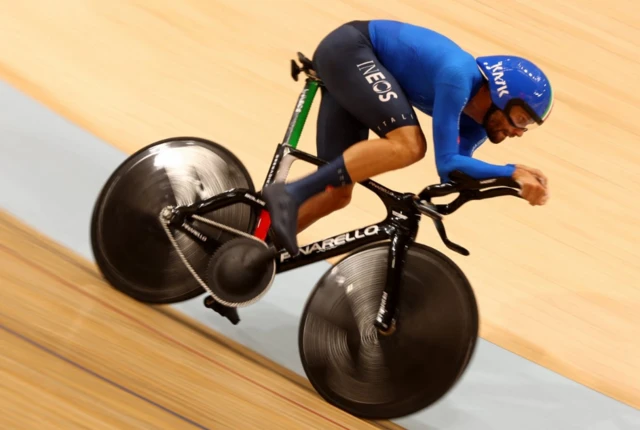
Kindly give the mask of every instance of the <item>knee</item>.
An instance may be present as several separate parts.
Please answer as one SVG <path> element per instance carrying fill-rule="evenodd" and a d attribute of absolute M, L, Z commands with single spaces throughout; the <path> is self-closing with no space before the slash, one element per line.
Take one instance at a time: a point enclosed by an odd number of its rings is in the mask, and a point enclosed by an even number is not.
<path fill-rule="evenodd" d="M 391 141 L 394 146 L 396 156 L 405 167 L 419 161 L 425 157 L 427 149 L 426 139 L 420 127 L 416 126 L 407 126 L 395 130 L 388 134 L 387 138 Z"/>
<path fill-rule="evenodd" d="M 349 185 L 331 190 L 332 202 L 333 206 L 333 210 L 338 210 L 346 207 L 350 204 L 352 197 L 353 185 Z"/>

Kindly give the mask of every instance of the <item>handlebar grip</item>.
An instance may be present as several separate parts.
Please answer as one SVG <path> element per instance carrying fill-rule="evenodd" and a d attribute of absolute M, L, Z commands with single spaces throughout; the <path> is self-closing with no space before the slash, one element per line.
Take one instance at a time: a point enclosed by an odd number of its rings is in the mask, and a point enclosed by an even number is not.
<path fill-rule="evenodd" d="M 482 179 L 475 179 L 468 175 L 458 170 L 450 172 L 449 176 L 452 180 L 454 182 L 458 184 L 463 188 L 469 188 L 473 189 L 484 188 L 487 186 L 506 186 L 520 189 L 520 184 L 511 177 L 498 177 Z"/>
<path fill-rule="evenodd" d="M 507 187 L 518 190 L 521 189 L 520 184 L 511 177 L 505 177 L 489 178 L 477 180 L 459 171 L 453 171 L 449 176 L 453 182 L 446 182 L 425 187 L 419 194 L 421 200 L 427 200 L 436 197 L 442 197 L 451 194 L 460 192 L 481 190 L 486 188 L 499 187 Z"/>
<path fill-rule="evenodd" d="M 520 189 L 521 189 L 521 186 L 519 182 L 518 183 L 515 179 L 508 177 L 504 177 L 506 178 L 500 178 L 501 182 L 502 182 L 501 185 L 513 188 Z"/>
<path fill-rule="evenodd" d="M 508 196 L 508 195 L 517 197 L 521 197 L 518 187 L 518 189 L 503 187 L 501 188 L 493 189 L 484 191 L 480 191 L 480 199 L 490 198 L 502 196 Z"/>
<path fill-rule="evenodd" d="M 499 186 L 502 187 L 508 187 L 517 189 L 521 188 L 519 183 L 510 177 L 500 177 L 496 178 L 491 178 L 476 180 L 474 186 L 470 187 L 472 189 L 480 189 Z"/>

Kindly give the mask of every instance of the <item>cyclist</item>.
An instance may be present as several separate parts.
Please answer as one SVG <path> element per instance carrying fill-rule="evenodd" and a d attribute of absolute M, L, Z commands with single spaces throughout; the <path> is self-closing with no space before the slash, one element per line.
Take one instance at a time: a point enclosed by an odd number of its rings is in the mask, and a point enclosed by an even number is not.
<path fill-rule="evenodd" d="M 476 58 L 445 36 L 429 29 L 406 23 L 388 20 L 351 21 L 335 29 L 320 42 L 313 56 L 314 68 L 324 83 L 317 122 L 317 156 L 329 162 L 308 176 L 287 184 L 276 182 L 262 190 L 275 233 L 291 256 L 298 253 L 296 235 L 317 220 L 349 204 L 354 184 L 382 173 L 406 167 L 422 159 L 426 152 L 426 141 L 414 108 L 432 117 L 433 144 L 437 171 L 441 180 L 446 181 L 450 172 L 458 170 L 477 179 L 492 177 L 512 177 L 521 184 L 521 196 L 532 205 L 544 205 L 548 199 L 547 178 L 539 170 L 517 164 L 494 165 L 473 158 L 474 151 L 487 140 L 497 144 L 509 137 L 520 137 L 528 130 L 543 123 L 550 113 L 554 100 L 551 86 L 545 74 L 530 61 L 514 56 L 495 55 Z M 370 129 L 377 135 L 377 139 L 367 139 Z"/>

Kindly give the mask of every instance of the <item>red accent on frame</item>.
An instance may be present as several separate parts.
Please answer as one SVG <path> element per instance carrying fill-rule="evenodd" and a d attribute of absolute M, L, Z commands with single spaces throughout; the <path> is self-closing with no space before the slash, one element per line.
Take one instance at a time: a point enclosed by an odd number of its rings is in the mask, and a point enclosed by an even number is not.
<path fill-rule="evenodd" d="M 269 212 L 266 210 L 264 208 L 261 212 L 259 220 L 253 235 L 262 240 L 265 240 L 267 234 L 270 227 L 271 221 Z"/>

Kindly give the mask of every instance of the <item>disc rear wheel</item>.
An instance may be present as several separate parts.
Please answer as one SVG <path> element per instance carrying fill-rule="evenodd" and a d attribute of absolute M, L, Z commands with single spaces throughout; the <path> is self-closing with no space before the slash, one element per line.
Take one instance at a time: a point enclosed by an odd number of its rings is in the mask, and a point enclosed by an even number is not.
<path fill-rule="evenodd" d="M 247 170 L 237 157 L 221 145 L 199 138 L 186 137 L 167 139 L 149 145 L 127 158 L 106 182 L 95 204 L 91 224 L 91 237 L 94 256 L 103 275 L 113 287 L 140 301 L 151 303 L 171 303 L 190 299 L 204 292 L 203 288 L 188 270 L 168 238 L 159 217 L 164 207 L 192 204 L 231 189 L 238 188 L 254 191 L 254 185 Z M 211 254 L 223 243 L 235 236 L 231 233 L 197 221 L 188 221 L 190 225 L 212 238 L 203 243 L 175 227 L 171 231 L 180 249 L 195 271 L 202 275 L 205 271 Z M 251 234 L 257 221 L 257 214 L 250 206 L 238 203 L 200 216 Z"/>
<path fill-rule="evenodd" d="M 431 405 L 447 393 L 463 373 L 474 350 L 478 333 L 478 316 L 476 300 L 471 287 L 463 273 L 448 257 L 434 249 L 415 243 L 409 248 L 402 280 L 395 331 L 389 335 L 381 335 L 374 325 L 385 285 L 389 244 L 380 243 L 357 250 L 327 271 L 310 295 L 302 314 L 299 335 L 299 348 L 304 369 L 310 381 L 319 394 L 330 403 L 354 415 L 371 419 L 391 419 L 414 413 Z"/>

